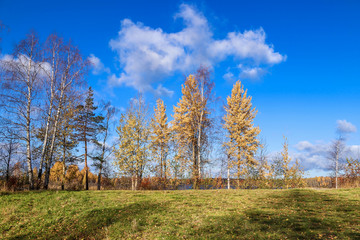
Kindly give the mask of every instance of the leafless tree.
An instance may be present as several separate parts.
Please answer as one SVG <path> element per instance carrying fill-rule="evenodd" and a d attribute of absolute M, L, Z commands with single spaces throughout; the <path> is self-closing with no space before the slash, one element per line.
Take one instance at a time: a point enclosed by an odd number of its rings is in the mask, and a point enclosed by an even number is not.
<path fill-rule="evenodd" d="M 6 183 L 7 182 L 8 182 L 11 175 L 11 171 L 14 160 L 18 152 L 19 148 L 19 142 L 16 134 L 14 130 L 11 128 L 7 126 L 2 126 L 0 133 L 0 164 L 1 170 L 5 176 Z"/>
<path fill-rule="evenodd" d="M 1 80 L 1 91 L 0 95 L 1 101 L 1 108 L 3 113 L 1 117 L 3 121 L 12 126 L 19 132 L 21 141 L 26 144 L 26 155 L 27 171 L 30 185 L 30 189 L 34 189 L 34 183 L 31 152 L 32 148 L 32 140 L 33 116 L 35 112 L 38 108 L 36 104 L 36 96 L 40 89 L 40 79 L 42 76 L 42 55 L 38 37 L 35 33 L 31 33 L 26 36 L 26 38 L 16 45 L 12 56 L 1 60 L 1 65 L 3 73 Z"/>
<path fill-rule="evenodd" d="M 334 140 L 330 146 L 329 151 L 329 160 L 331 161 L 331 165 L 330 167 L 332 171 L 335 176 L 335 187 L 337 190 L 338 186 L 338 179 L 342 156 L 344 152 L 345 148 L 345 144 L 344 139 L 340 134 L 339 137 L 335 140 Z"/>
<path fill-rule="evenodd" d="M 44 83 L 46 93 L 44 97 L 48 100 L 44 110 L 45 114 L 45 126 L 41 153 L 40 160 L 40 164 L 38 174 L 38 181 L 40 184 L 41 180 L 42 174 L 45 156 L 46 150 L 49 146 L 48 145 L 50 126 L 51 121 L 53 116 L 55 96 L 57 92 L 56 90 L 57 82 L 61 80 L 59 78 L 60 73 L 60 69 L 62 65 L 61 58 L 60 49 L 63 44 L 62 39 L 53 34 L 54 35 L 50 35 L 46 41 L 44 48 L 44 59 L 48 64 L 43 66 L 44 75 L 45 75 L 43 83 Z"/>
<path fill-rule="evenodd" d="M 100 190 L 101 188 L 101 180 L 103 172 L 102 172 L 106 163 L 107 160 L 112 154 L 114 146 L 108 145 L 107 141 L 110 133 L 111 123 L 117 111 L 115 107 L 111 106 L 110 102 L 103 104 L 102 105 L 102 112 L 104 113 L 104 117 L 103 124 L 101 131 L 101 137 L 102 139 L 100 141 L 98 140 L 94 142 L 99 150 L 92 158 L 94 161 L 94 165 L 98 170 L 98 176 L 97 189 Z"/>
<path fill-rule="evenodd" d="M 67 43 L 62 45 L 60 45 L 58 54 L 62 58 L 58 61 L 60 62 L 59 73 L 59 81 L 55 81 L 56 83 L 56 97 L 55 95 L 56 100 L 54 108 L 55 112 L 54 114 L 51 135 L 51 142 L 49 148 L 49 156 L 45 164 L 45 173 L 44 188 L 47 189 L 49 181 L 50 171 L 53 156 L 55 148 L 55 144 L 59 126 L 62 110 L 64 106 L 64 100 L 66 99 L 66 95 L 70 93 L 70 92 L 74 93 L 73 89 L 74 89 L 83 83 L 84 79 L 88 69 L 89 64 L 88 60 L 83 57 L 80 52 L 79 49 L 70 42 Z M 57 40 L 56 36 L 54 39 Z"/>

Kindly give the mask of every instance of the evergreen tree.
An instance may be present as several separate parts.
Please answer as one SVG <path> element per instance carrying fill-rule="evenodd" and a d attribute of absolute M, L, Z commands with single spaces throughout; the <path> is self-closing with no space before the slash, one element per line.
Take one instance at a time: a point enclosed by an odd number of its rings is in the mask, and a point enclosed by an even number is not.
<path fill-rule="evenodd" d="M 102 125 L 103 117 L 99 115 L 96 115 L 95 110 L 98 108 L 94 104 L 93 89 L 89 87 L 85 101 L 85 105 L 77 105 L 77 116 L 75 120 L 76 126 L 76 136 L 78 141 L 84 143 L 84 150 L 85 172 L 85 189 L 88 190 L 88 174 L 89 170 L 87 161 L 88 153 L 88 143 L 96 141 L 96 137 L 99 132 L 103 127 Z"/>
<path fill-rule="evenodd" d="M 240 186 L 240 177 L 246 175 L 248 167 L 251 166 L 257 165 L 257 161 L 255 160 L 254 156 L 259 146 L 259 141 L 257 137 L 260 132 L 259 127 L 254 127 L 253 122 L 257 112 L 255 108 L 252 108 L 251 97 L 247 95 L 247 90 L 244 91 L 243 87 L 240 81 L 235 83 L 231 95 L 227 99 L 227 104 L 225 107 L 226 114 L 224 117 L 224 122 L 223 126 L 227 131 L 227 140 L 224 145 L 229 156 L 229 161 L 228 168 L 236 168 L 236 176 L 238 179 L 239 188 Z"/>

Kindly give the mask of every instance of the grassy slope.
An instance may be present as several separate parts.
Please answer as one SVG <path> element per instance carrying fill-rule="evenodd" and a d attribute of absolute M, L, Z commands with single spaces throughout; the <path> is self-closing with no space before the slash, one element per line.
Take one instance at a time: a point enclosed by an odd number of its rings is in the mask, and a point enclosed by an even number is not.
<path fill-rule="evenodd" d="M 100 239 L 104 238 L 117 239 L 121 238 L 130 239 L 138 238 L 151 239 L 197 238 L 206 239 L 281 239 L 287 238 L 294 239 L 360 239 L 360 189 L 342 190 L 211 190 L 191 191 L 105 191 L 71 192 L 65 191 L 29 192 L 10 194 L 0 194 L 0 238 L 11 239 L 33 239 L 37 238 L 46 239 Z"/>

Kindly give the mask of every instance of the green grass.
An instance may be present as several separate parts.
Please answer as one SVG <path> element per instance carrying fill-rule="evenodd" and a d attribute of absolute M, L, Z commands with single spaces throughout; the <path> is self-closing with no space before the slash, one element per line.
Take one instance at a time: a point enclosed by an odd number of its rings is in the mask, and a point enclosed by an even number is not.
<path fill-rule="evenodd" d="M 26 192 L 16 193 L 0 193 L 0 238 L 5 239 L 135 239 L 315 239 L 360 239 L 360 189 L 326 190 L 292 189 L 294 190 L 220 190 L 156 191 L 83 191 L 79 192 L 59 191 Z"/>

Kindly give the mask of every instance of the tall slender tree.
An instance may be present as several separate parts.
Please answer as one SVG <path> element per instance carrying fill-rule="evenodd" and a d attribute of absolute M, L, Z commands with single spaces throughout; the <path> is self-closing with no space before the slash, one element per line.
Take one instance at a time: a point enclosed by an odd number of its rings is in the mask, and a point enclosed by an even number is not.
<path fill-rule="evenodd" d="M 87 73 L 87 68 L 89 64 L 88 60 L 84 59 L 79 50 L 79 49 L 70 42 L 68 42 L 61 47 L 61 51 L 58 53 L 62 56 L 61 65 L 61 70 L 59 80 L 57 84 L 56 106 L 54 106 L 55 114 L 54 112 L 51 136 L 51 142 L 49 146 L 49 156 L 45 164 L 45 175 L 44 188 L 47 189 L 49 181 L 50 169 L 52 164 L 53 156 L 56 146 L 55 144 L 57 139 L 59 128 L 59 123 L 62 117 L 62 110 L 65 104 L 65 99 L 71 95 L 71 93 L 75 93 L 74 89 L 82 84 L 84 75 Z"/>
<path fill-rule="evenodd" d="M 227 99 L 227 104 L 225 107 L 226 114 L 224 117 L 224 122 L 223 126 L 227 131 L 227 140 L 224 145 L 229 156 L 229 168 L 236 167 L 236 176 L 238 179 L 238 184 L 240 188 L 240 178 L 246 174 L 247 166 L 252 166 L 257 165 L 257 161 L 255 160 L 254 156 L 259 146 L 259 141 L 257 137 L 260 132 L 259 127 L 254 127 L 253 121 L 257 113 L 256 109 L 252 107 L 251 97 L 247 95 L 247 90 L 244 91 L 243 87 L 240 81 L 237 81 L 233 87 L 231 95 Z"/>
<path fill-rule="evenodd" d="M 63 191 L 65 188 L 66 171 L 68 164 L 75 163 L 78 159 L 72 152 L 74 148 L 78 146 L 78 141 L 75 135 L 75 130 L 76 126 L 75 126 L 74 122 L 76 115 L 76 109 L 73 105 L 75 104 L 74 100 L 70 98 L 66 98 L 66 105 L 63 109 L 62 117 L 59 123 L 59 132 L 58 141 L 59 157 L 62 161 L 62 170 L 61 187 Z"/>
<path fill-rule="evenodd" d="M 337 190 L 338 186 L 338 178 L 341 167 L 341 162 L 342 156 L 344 152 L 345 148 L 344 138 L 340 135 L 339 135 L 337 139 L 333 141 L 329 149 L 329 156 L 328 156 L 331 162 L 331 166 L 330 167 L 332 171 L 335 178 L 335 187 Z"/>
<path fill-rule="evenodd" d="M 156 162 L 158 166 L 158 170 L 159 176 L 163 181 L 164 188 L 166 184 L 166 180 L 169 175 L 169 168 L 168 170 L 169 165 L 167 162 L 168 150 L 169 152 L 170 134 L 171 134 L 170 129 L 168 125 L 166 111 L 166 107 L 164 103 L 161 99 L 158 99 L 156 107 L 154 109 L 154 116 L 151 122 L 151 141 L 152 155 Z"/>
<path fill-rule="evenodd" d="M 77 105 L 77 117 L 75 118 L 76 128 L 76 134 L 78 141 L 84 143 L 84 150 L 85 172 L 85 189 L 87 190 L 89 189 L 88 182 L 88 174 L 89 170 L 88 165 L 88 146 L 89 142 L 93 142 L 96 141 L 96 137 L 102 127 L 103 116 L 96 115 L 95 110 L 98 108 L 94 104 L 93 90 L 90 86 L 86 94 L 85 105 Z"/>
<path fill-rule="evenodd" d="M 100 140 L 95 141 L 95 145 L 97 146 L 97 151 L 92 158 L 94 162 L 94 166 L 97 168 L 98 172 L 97 189 L 100 190 L 101 188 L 101 181 L 104 167 L 108 158 L 112 155 L 113 147 L 113 146 L 108 145 L 107 141 L 110 133 L 110 127 L 112 120 L 116 113 L 116 108 L 112 106 L 111 105 L 109 101 L 108 103 L 104 104 L 102 110 L 104 114 L 104 120 L 102 128 L 101 129 L 100 128 L 102 141 Z"/>
<path fill-rule="evenodd" d="M 2 73 L 1 84 L 1 93 L 0 98 L 2 110 L 1 119 L 18 130 L 20 139 L 26 147 L 26 153 L 27 173 L 29 181 L 29 188 L 34 189 L 32 149 L 32 130 L 34 126 L 34 113 L 37 103 L 36 97 L 41 88 L 40 80 L 43 75 L 41 66 L 43 65 L 41 47 L 37 35 L 33 32 L 28 35 L 16 45 L 12 56 L 1 60 Z"/>
<path fill-rule="evenodd" d="M 201 176 L 201 165 L 203 164 L 202 159 L 205 153 L 208 141 L 208 133 L 211 126 L 210 111 L 208 105 L 212 88 L 212 84 L 209 79 L 209 74 L 204 70 L 200 69 L 197 77 L 190 75 L 187 77 L 185 82 L 182 86 L 182 97 L 176 106 L 174 106 L 174 112 L 172 124 L 172 129 L 174 133 L 174 137 L 176 142 L 179 155 L 183 155 L 178 159 L 182 159 L 185 165 L 190 165 L 191 170 L 194 181 L 194 188 L 198 188 L 198 183 Z"/>

